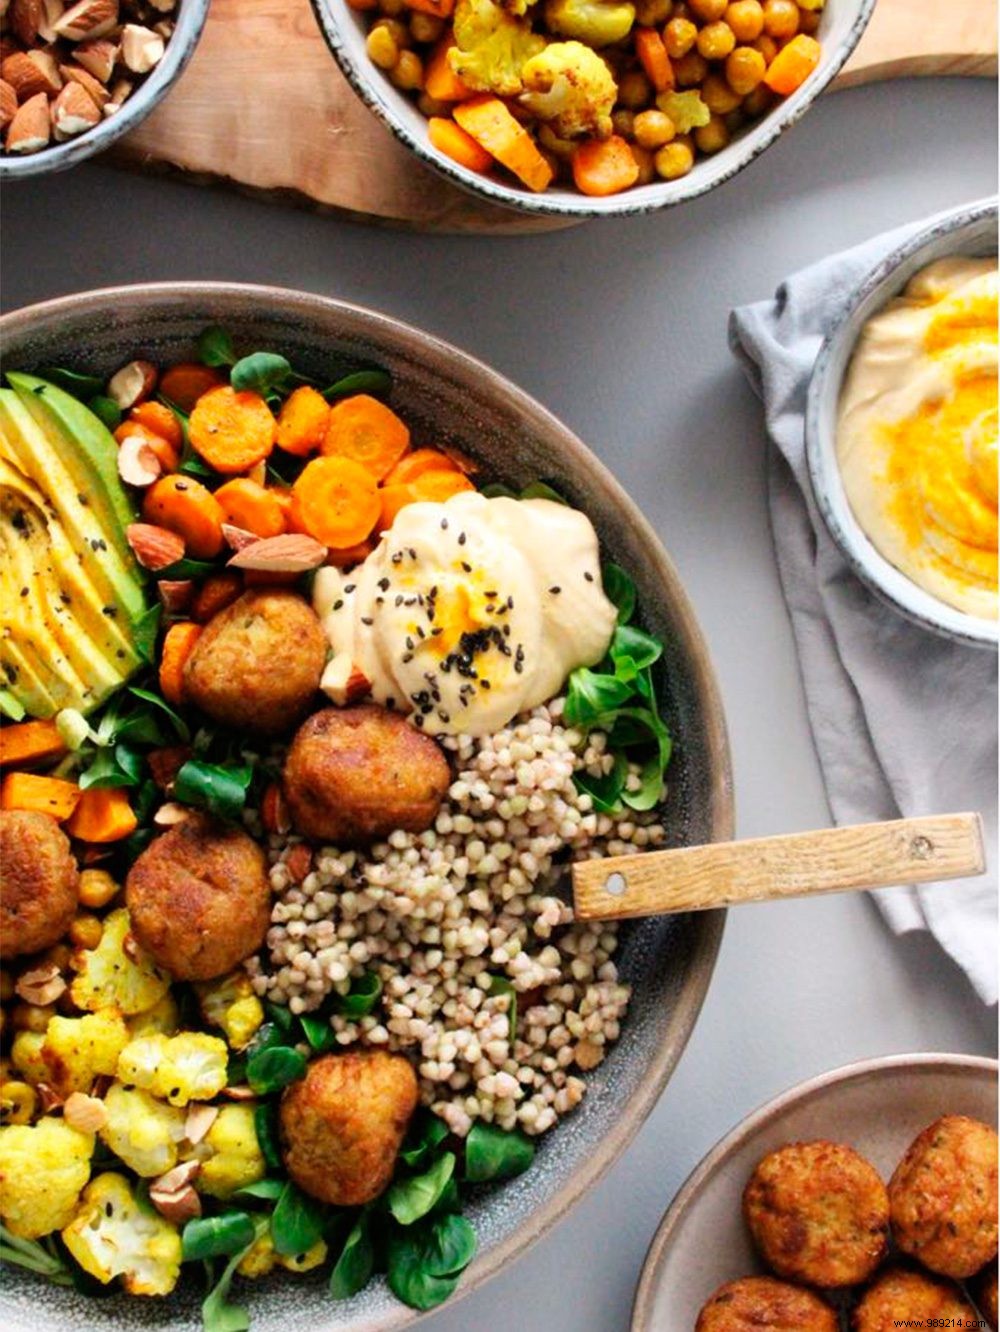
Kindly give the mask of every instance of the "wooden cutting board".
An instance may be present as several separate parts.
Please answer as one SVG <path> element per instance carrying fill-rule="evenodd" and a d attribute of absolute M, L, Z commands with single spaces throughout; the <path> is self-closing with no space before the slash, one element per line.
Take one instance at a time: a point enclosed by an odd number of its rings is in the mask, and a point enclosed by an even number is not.
<path fill-rule="evenodd" d="M 290 204 L 330 210 L 362 220 L 421 229 L 488 234 L 535 232 L 567 225 L 565 221 L 533 218 L 480 202 L 421 165 L 364 106 L 342 76 L 322 38 L 308 0 L 213 0 L 206 28 L 189 67 L 163 104 L 112 153 L 112 161 L 132 168 L 177 172 L 198 183 L 224 182 Z M 880 0 L 858 50 L 832 86 L 837 88 L 890 77 L 925 75 L 987 76 L 997 72 L 997 10 L 993 0 Z"/>

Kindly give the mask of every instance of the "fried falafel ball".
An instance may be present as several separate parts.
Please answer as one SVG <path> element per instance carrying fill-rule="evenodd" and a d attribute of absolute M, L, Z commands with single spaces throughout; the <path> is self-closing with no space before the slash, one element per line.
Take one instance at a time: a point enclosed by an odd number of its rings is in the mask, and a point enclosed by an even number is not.
<path fill-rule="evenodd" d="M 225 974 L 261 947 L 270 922 L 271 897 L 264 852 L 244 831 L 194 813 L 151 843 L 133 863 L 126 880 L 126 900 L 134 936 L 159 965 L 176 980 L 205 981 Z"/>
<path fill-rule="evenodd" d="M 726 1283 L 715 1292 L 701 1310 L 694 1332 L 759 1332 L 763 1328 L 773 1332 L 837 1332 L 839 1325 L 836 1313 L 814 1293 L 771 1277 L 755 1276 Z"/>
<path fill-rule="evenodd" d="M 780 1276 L 828 1290 L 868 1279 L 887 1253 L 890 1208 L 885 1185 L 872 1165 L 847 1145 L 822 1140 L 786 1145 L 760 1160 L 742 1196 L 744 1215 L 761 1257 Z"/>
<path fill-rule="evenodd" d="M 78 903 L 79 875 L 68 838 L 53 818 L 44 813 L 24 810 L 2 810 L 0 814 L 0 952 L 7 957 L 34 953 L 56 944 L 71 925 Z"/>
<path fill-rule="evenodd" d="M 957 1280 L 971 1276 L 998 1254 L 998 1136 L 992 1127 L 962 1115 L 949 1115 L 932 1123 L 914 1140 L 897 1167 L 889 1184 L 892 1230 L 897 1246 L 932 1271 Z"/>
<path fill-rule="evenodd" d="M 977 1305 L 982 1313 L 987 1319 L 994 1330 L 998 1328 L 998 1268 L 995 1260 L 986 1267 L 975 1279 L 972 1292 Z"/>
<path fill-rule="evenodd" d="M 216 721 L 231 728 L 261 735 L 275 735 L 287 730 L 301 719 L 317 691 L 327 655 L 327 643 L 317 616 L 302 597 L 285 589 L 248 591 L 207 622 L 183 668 L 185 697 Z"/>
<path fill-rule="evenodd" d="M 447 760 L 434 740 L 418 731 L 401 715 L 371 703 L 342 708 L 330 707 L 313 714 L 301 725 L 288 751 L 283 772 L 284 792 L 295 830 L 307 837 L 347 845 L 365 845 L 398 829 L 415 833 L 426 830 L 434 821 L 452 778 Z"/>
<path fill-rule="evenodd" d="M 412 1066 L 404 1056 L 378 1049 L 323 1056 L 310 1064 L 304 1077 L 286 1088 L 281 1099 L 279 1119 L 284 1161 L 290 1177 L 308 1194 L 331 1205 L 349 1207 L 365 1204 L 380 1195 L 389 1183 L 406 1129 L 418 1101 L 418 1082 Z"/>
<path fill-rule="evenodd" d="M 938 1326 L 956 1326 L 951 1320 L 962 1320 L 957 1326 L 969 1326 L 969 1319 L 975 1320 L 975 1313 L 956 1285 L 924 1273 L 896 1267 L 883 1271 L 864 1293 L 853 1311 L 851 1325 L 855 1332 L 893 1332 L 901 1326 L 923 1327 L 932 1326 L 931 1320 L 943 1320 Z"/>

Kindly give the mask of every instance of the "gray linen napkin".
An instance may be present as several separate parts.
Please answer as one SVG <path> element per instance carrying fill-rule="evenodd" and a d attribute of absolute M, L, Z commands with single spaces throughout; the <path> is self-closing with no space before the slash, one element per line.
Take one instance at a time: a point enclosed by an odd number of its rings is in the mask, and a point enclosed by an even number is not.
<path fill-rule="evenodd" d="M 895 934 L 927 928 L 967 975 L 984 1002 L 994 1004 L 998 998 L 997 831 L 997 659 L 994 653 L 951 643 L 912 625 L 874 598 L 851 573 L 814 506 L 805 460 L 804 421 L 808 380 L 825 334 L 862 279 L 887 254 L 925 223 L 918 223 L 878 237 L 793 275 L 780 286 L 774 298 L 735 310 L 730 317 L 729 343 L 764 403 L 769 437 L 769 505 L 779 571 L 798 649 L 811 725 L 834 818 L 841 824 L 923 814 L 978 810 L 984 818 L 989 866 L 987 876 L 953 883 L 886 889 L 872 895 Z"/>

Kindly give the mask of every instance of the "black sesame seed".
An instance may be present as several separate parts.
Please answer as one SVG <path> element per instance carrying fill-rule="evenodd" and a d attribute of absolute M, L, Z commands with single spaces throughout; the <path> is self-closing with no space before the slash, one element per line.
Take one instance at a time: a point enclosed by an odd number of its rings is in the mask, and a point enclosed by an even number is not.
<path fill-rule="evenodd" d="M 558 595 L 561 591 L 561 587 L 558 585 L 553 585 L 548 589 L 551 595 Z"/>
<path fill-rule="evenodd" d="M 594 583 L 594 578 L 593 574 L 588 571 L 584 572 L 584 578 L 587 582 Z"/>
<path fill-rule="evenodd" d="M 468 563 L 463 561 L 461 565 L 463 571 L 467 573 L 471 573 L 473 567 Z"/>
<path fill-rule="evenodd" d="M 391 581 L 386 577 L 384 577 L 379 580 L 377 585 L 380 590 L 384 591 L 388 590 Z"/>
<path fill-rule="evenodd" d="M 466 532 L 462 531 L 458 537 L 458 544 L 463 547 L 466 544 L 467 538 Z"/>
<path fill-rule="evenodd" d="M 345 585 L 344 590 L 344 594 L 349 594 L 355 591 L 356 585 L 352 583 Z"/>
<path fill-rule="evenodd" d="M 361 623 L 367 626 L 372 626 L 374 622 L 372 617 L 366 617 L 361 617 Z"/>
<path fill-rule="evenodd" d="M 334 611 L 338 611 L 343 607 L 344 603 L 343 599 L 339 599 L 334 602 L 332 609 Z"/>
<path fill-rule="evenodd" d="M 442 517 L 440 524 L 441 530 L 447 530 L 449 525 L 447 517 Z"/>

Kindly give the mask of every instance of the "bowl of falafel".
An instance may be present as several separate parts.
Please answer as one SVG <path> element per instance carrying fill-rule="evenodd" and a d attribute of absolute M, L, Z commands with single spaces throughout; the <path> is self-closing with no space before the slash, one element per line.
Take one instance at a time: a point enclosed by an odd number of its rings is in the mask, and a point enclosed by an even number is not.
<path fill-rule="evenodd" d="M 997 1327 L 997 1062 L 968 1055 L 895 1055 L 840 1068 L 792 1088 L 744 1120 L 705 1157 L 673 1200 L 649 1249 L 633 1310 L 632 1332 L 741 1332 L 758 1327 L 802 1328 L 815 1332 L 886 1332 L 902 1326 Z"/>
<path fill-rule="evenodd" d="M 722 912 L 611 926 L 575 921 L 563 880 L 573 859 L 730 837 L 733 805 L 725 724 L 705 646 L 674 569 L 640 513 L 589 451 L 539 405 L 465 354 L 383 316 L 322 298 L 262 287 L 169 284 L 91 292 L 7 315 L 0 416 L 4 605 L 13 608 L 0 643 L 0 825 L 3 1048 L 0 1057 L 0 1247 L 8 1328 L 130 1327 L 393 1328 L 480 1284 L 554 1224 L 616 1159 L 657 1100 L 697 1019 L 721 938 Z"/>

